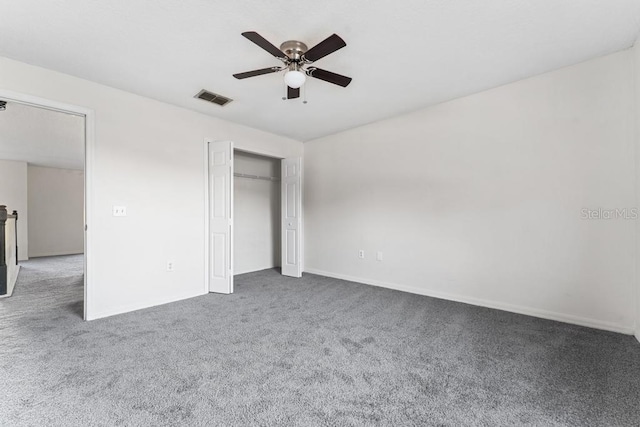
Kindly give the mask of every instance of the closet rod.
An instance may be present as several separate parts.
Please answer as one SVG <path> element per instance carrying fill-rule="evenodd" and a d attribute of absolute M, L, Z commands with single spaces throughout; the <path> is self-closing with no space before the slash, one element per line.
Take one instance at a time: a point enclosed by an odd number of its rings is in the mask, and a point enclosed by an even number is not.
<path fill-rule="evenodd" d="M 270 181 L 280 181 L 280 178 L 276 177 L 268 177 L 255 175 L 239 173 L 234 173 L 234 176 L 237 177 L 243 178 L 256 179 Z"/>

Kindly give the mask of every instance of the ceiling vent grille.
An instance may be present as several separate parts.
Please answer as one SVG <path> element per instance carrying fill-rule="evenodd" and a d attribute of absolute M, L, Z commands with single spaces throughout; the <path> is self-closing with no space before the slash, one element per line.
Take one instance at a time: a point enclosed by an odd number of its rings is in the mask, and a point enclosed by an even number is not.
<path fill-rule="evenodd" d="M 220 106 L 224 106 L 232 101 L 232 99 L 223 96 L 218 94 L 213 93 L 203 89 L 195 95 L 195 98 L 202 99 L 202 100 L 216 104 Z"/>

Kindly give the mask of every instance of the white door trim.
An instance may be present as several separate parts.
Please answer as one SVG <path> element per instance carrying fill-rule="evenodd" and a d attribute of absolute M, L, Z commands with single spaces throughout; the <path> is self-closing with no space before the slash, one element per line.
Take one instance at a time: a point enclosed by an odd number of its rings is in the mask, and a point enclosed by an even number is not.
<path fill-rule="evenodd" d="M 203 177 L 204 181 L 204 227 L 204 269 L 203 292 L 208 294 L 209 290 L 209 266 L 210 262 L 209 257 L 209 239 L 210 224 L 209 211 L 210 196 L 209 193 L 209 143 L 215 141 L 205 137 L 203 147 L 204 173 Z"/>
<path fill-rule="evenodd" d="M 93 253 L 93 241 L 92 237 L 93 215 L 93 180 L 95 133 L 95 111 L 85 107 L 63 103 L 26 94 L 0 89 L 0 99 L 9 101 L 81 116 L 85 116 L 85 148 L 84 153 L 85 157 L 84 172 L 85 177 L 84 194 L 84 210 L 86 230 L 84 234 L 84 246 L 85 250 L 84 257 L 84 308 L 83 312 L 84 320 L 91 320 L 92 316 L 88 311 L 89 303 L 92 293 Z"/>
<path fill-rule="evenodd" d="M 204 197 L 205 213 L 204 217 L 205 235 L 204 250 L 205 256 L 204 269 L 203 292 L 208 294 L 209 290 L 210 259 L 209 258 L 210 253 L 209 212 L 210 195 L 209 190 L 209 159 L 208 148 L 209 142 L 222 141 L 229 141 L 220 139 L 204 138 L 203 145 L 204 177 L 203 175 L 204 185 Z M 301 271 L 304 272 L 304 174 L 303 159 L 300 155 L 301 161 L 301 168 L 300 172 L 301 180 L 301 219 L 300 242 L 300 255 Z M 250 153 L 283 160 L 285 157 L 267 150 L 257 149 L 247 149 L 233 145 L 234 151 L 238 151 Z"/>

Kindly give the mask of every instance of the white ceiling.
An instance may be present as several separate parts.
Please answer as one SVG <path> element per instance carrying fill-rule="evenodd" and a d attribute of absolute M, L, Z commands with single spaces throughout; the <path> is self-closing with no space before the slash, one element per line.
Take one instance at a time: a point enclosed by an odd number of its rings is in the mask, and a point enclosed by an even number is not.
<path fill-rule="evenodd" d="M 21 161 L 40 166 L 80 170 L 84 168 L 84 118 L 82 117 L 36 107 L 9 102 L 5 111 L 0 111 L 0 159 L 7 160 Z"/>
<path fill-rule="evenodd" d="M 0 55 L 49 68 L 240 123 L 304 141 L 421 108 L 627 48 L 632 45 L 640 29 L 640 0 L 372 0 L 368 1 L 254 0 L 136 0 L 120 1 L 98 0 L 0 0 Z M 298 39 L 312 46 L 335 32 L 347 42 L 347 47 L 316 62 L 318 67 L 353 77 L 350 87 L 342 88 L 313 78 L 307 83 L 307 106 L 299 100 L 282 101 L 282 74 L 271 74 L 240 81 L 233 78 L 233 73 L 279 65 L 278 61 L 239 34 L 255 30 L 277 46 L 287 39 Z M 222 108 L 191 97 L 203 88 L 232 98 L 236 101 Z"/>

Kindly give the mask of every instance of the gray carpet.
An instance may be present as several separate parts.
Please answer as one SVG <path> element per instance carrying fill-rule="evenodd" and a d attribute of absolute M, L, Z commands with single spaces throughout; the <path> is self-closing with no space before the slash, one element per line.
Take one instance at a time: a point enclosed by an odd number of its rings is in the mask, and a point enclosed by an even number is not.
<path fill-rule="evenodd" d="M 286 278 L 271 270 L 237 276 L 234 296 L 210 295 L 92 322 L 82 322 L 82 258 L 74 257 L 36 259 L 24 264 L 14 296 L 0 302 L 0 426 L 233 425 L 308 425 L 331 426 L 366 425 L 471 425 L 494 426 L 533 425 L 640 426 L 640 345 L 631 337 L 312 275 L 299 279 Z"/>

